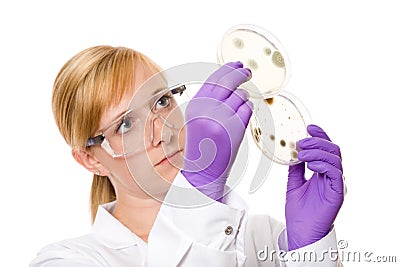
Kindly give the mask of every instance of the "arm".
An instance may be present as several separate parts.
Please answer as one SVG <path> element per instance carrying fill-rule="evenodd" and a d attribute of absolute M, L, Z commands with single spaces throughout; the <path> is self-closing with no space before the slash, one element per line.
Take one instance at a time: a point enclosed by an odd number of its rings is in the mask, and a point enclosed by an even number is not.
<path fill-rule="evenodd" d="M 52 244 L 45 247 L 40 251 L 35 259 L 30 263 L 29 267 L 93 267 L 97 265 L 88 258 L 77 252 L 72 249 L 67 248 L 67 247 L 56 244 Z"/>

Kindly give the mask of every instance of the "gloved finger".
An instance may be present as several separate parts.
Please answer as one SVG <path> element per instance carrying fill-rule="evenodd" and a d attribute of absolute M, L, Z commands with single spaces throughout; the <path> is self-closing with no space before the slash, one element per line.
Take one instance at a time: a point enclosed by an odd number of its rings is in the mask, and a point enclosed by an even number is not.
<path fill-rule="evenodd" d="M 228 106 L 235 112 L 236 112 L 241 105 L 248 100 L 249 96 L 248 92 L 242 89 L 237 89 L 223 102 Z"/>
<path fill-rule="evenodd" d="M 298 159 L 304 162 L 321 161 L 328 163 L 332 165 L 342 171 L 342 165 L 341 158 L 338 156 L 334 154 L 318 149 L 309 149 L 305 150 L 302 150 L 298 152 Z"/>
<path fill-rule="evenodd" d="M 310 138 L 306 138 L 301 140 L 297 142 L 297 146 L 302 149 L 320 149 L 338 156 L 341 157 L 341 154 L 339 146 L 325 139 L 323 139 L 319 137 L 312 137 Z"/>
<path fill-rule="evenodd" d="M 307 130 L 310 135 L 314 137 L 318 137 L 326 140 L 331 141 L 331 140 L 324 130 L 320 127 L 316 125 L 312 124 L 310 124 L 309 126 L 308 124 Z"/>
<path fill-rule="evenodd" d="M 206 84 L 217 84 L 220 79 L 227 74 L 234 70 L 238 68 L 243 68 L 243 64 L 239 61 L 235 62 L 230 62 L 223 65 L 210 75 L 206 81 Z"/>
<path fill-rule="evenodd" d="M 304 176 L 305 172 L 305 163 L 303 162 L 297 163 L 299 164 L 289 166 L 288 173 L 287 192 L 289 192 L 296 189 L 300 187 L 305 183 L 306 183 L 306 180 Z"/>
<path fill-rule="evenodd" d="M 339 194 L 343 195 L 344 187 L 342 176 L 342 172 L 337 168 L 328 163 L 321 161 L 314 161 L 307 164 L 308 169 L 309 169 L 320 174 L 324 174 L 328 178 L 326 182 L 329 182 L 328 186 L 335 192 Z"/>
<path fill-rule="evenodd" d="M 249 100 L 245 102 L 237 109 L 236 113 L 239 117 L 243 123 L 244 127 L 246 128 L 248 124 L 252 114 L 253 110 L 253 103 Z"/>
<path fill-rule="evenodd" d="M 227 74 L 238 68 L 242 68 L 243 64 L 239 61 L 235 62 L 230 62 L 225 64 L 219 68 L 208 77 L 204 84 L 199 90 L 195 96 L 196 97 L 213 97 L 212 94 L 212 89 L 213 91 L 215 85 L 218 84 L 219 80 Z"/>
<path fill-rule="evenodd" d="M 221 78 L 214 87 L 210 89 L 211 96 L 216 99 L 219 100 L 224 100 L 229 97 L 232 93 L 234 91 L 243 83 L 247 81 L 251 78 L 251 70 L 247 68 L 239 68 L 230 72 Z"/>

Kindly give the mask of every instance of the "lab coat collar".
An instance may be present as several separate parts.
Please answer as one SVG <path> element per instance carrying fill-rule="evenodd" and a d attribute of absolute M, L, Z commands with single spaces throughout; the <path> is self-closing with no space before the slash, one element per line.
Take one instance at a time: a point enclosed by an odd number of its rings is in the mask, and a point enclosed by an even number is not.
<path fill-rule="evenodd" d="M 114 217 L 111 213 L 115 207 L 116 201 L 108 203 L 98 206 L 98 209 L 92 230 L 94 237 L 104 245 L 110 248 L 115 249 L 121 249 L 137 245 L 138 243 L 138 237 L 133 233 L 125 226 Z"/>
<path fill-rule="evenodd" d="M 199 256 L 200 250 L 204 255 L 204 257 L 209 257 L 218 251 L 224 251 L 230 249 L 234 246 L 238 249 L 236 253 L 244 253 L 243 236 L 239 238 L 241 240 L 236 239 L 237 235 L 244 235 L 244 230 L 238 230 L 247 214 L 246 211 L 247 206 L 243 200 L 232 191 L 224 197 L 221 203 L 209 198 L 190 184 L 180 171 L 174 181 L 165 198 L 149 236 L 148 249 L 148 256 L 147 260 L 148 266 L 177 266 L 186 259 L 195 255 Z M 236 232 L 232 235 L 225 232 L 227 226 L 231 226 Z M 164 249 L 173 246 L 173 250 L 168 251 Z M 194 265 L 197 266 L 203 266 L 201 262 Z M 202 205 L 191 205 L 199 203 L 205 203 Z M 186 206 L 182 206 L 178 204 L 189 204 Z M 211 254 L 205 253 L 207 251 Z"/>

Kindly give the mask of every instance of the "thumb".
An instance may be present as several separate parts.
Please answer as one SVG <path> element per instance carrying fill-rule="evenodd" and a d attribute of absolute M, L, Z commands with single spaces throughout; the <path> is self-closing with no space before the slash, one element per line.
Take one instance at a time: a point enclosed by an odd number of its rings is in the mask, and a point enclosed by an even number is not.
<path fill-rule="evenodd" d="M 287 192 L 289 192 L 298 188 L 302 186 L 306 181 L 305 176 L 304 178 L 305 170 L 305 163 L 303 162 L 299 163 L 298 164 L 289 166 L 288 180 L 287 187 Z"/>

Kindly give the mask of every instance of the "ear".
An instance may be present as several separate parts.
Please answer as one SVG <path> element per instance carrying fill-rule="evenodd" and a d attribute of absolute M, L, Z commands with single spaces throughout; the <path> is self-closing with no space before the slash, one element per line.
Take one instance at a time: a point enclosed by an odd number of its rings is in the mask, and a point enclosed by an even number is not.
<path fill-rule="evenodd" d="M 83 148 L 77 147 L 76 147 L 72 149 L 72 155 L 77 162 L 91 172 L 98 175 L 103 176 L 107 176 L 108 172 L 106 168 L 91 154 Z"/>

